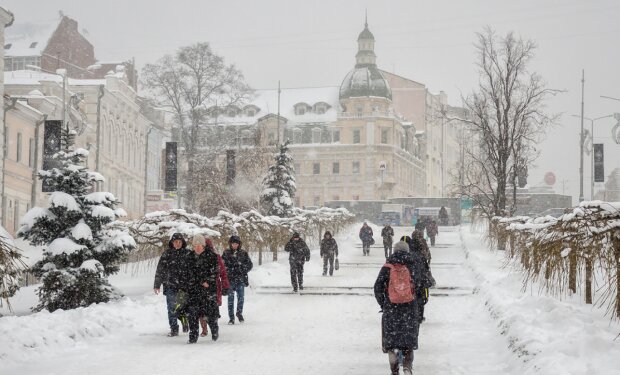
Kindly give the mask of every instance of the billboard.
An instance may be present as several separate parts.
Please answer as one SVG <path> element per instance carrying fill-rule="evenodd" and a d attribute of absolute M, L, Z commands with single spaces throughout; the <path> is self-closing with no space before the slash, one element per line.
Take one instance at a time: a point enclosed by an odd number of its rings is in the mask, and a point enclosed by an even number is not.
<path fill-rule="evenodd" d="M 594 144 L 594 182 L 604 182 L 605 179 L 604 174 L 604 144 Z"/>
<path fill-rule="evenodd" d="M 61 133 L 62 121 L 56 120 L 49 120 L 44 123 L 43 153 L 42 156 L 43 161 L 41 169 L 47 171 L 60 166 L 60 162 L 53 159 L 54 154 L 55 154 L 61 150 Z M 55 190 L 49 181 L 43 180 L 42 187 L 42 192 L 51 192 Z"/>

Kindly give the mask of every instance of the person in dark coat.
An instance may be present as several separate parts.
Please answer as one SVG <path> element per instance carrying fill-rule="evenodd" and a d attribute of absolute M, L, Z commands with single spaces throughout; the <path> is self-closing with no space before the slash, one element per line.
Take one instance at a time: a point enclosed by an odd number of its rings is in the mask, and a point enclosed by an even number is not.
<path fill-rule="evenodd" d="M 363 253 L 364 257 L 369 255 L 370 247 L 374 242 L 373 235 L 373 231 L 371 227 L 366 223 L 368 222 L 364 222 L 362 227 L 360 228 L 359 235 L 360 240 L 362 241 Z"/>
<path fill-rule="evenodd" d="M 415 230 L 410 241 L 410 249 L 416 261 L 421 266 L 420 271 L 420 287 L 417 291 L 418 295 L 418 305 L 419 313 L 418 315 L 420 323 L 425 320 L 424 313 L 425 306 L 428 301 L 429 289 L 436 284 L 430 268 L 430 251 L 422 233 L 419 231 Z"/>
<path fill-rule="evenodd" d="M 285 246 L 285 251 L 289 253 L 289 259 L 291 282 L 293 288 L 293 292 L 297 292 L 298 290 L 303 290 L 303 281 L 304 263 L 310 260 L 310 251 L 305 241 L 301 238 L 299 233 L 295 232 L 290 240 Z"/>
<path fill-rule="evenodd" d="M 225 250 L 222 256 L 227 272 L 228 278 L 230 283 L 230 287 L 228 293 L 228 308 L 229 320 L 228 324 L 235 324 L 235 315 L 240 322 L 244 322 L 243 312 L 244 298 L 244 288 L 249 285 L 248 272 L 252 269 L 253 265 L 248 253 L 242 249 L 242 244 L 241 240 L 238 236 L 234 235 L 229 238 L 229 249 Z M 236 314 L 234 314 L 234 304 L 235 294 L 237 294 L 237 303 Z"/>
<path fill-rule="evenodd" d="M 394 233 L 393 229 L 390 225 L 389 223 L 384 226 L 384 227 L 381 232 L 381 235 L 383 239 L 383 243 L 386 260 L 391 254 L 392 256 L 392 246 Z"/>
<path fill-rule="evenodd" d="M 411 302 L 396 304 L 391 302 L 388 295 L 388 288 L 391 271 L 387 264 L 401 264 L 407 266 L 415 285 L 415 265 L 407 243 L 400 241 L 394 245 L 394 252 L 387 260 L 385 265 L 381 269 L 374 285 L 374 295 L 382 311 L 382 349 L 384 353 L 388 353 L 391 372 L 393 374 L 399 374 L 399 351 L 403 356 L 403 369 L 405 374 L 412 374 L 413 351 L 417 349 L 417 312 L 415 299 Z"/>
<path fill-rule="evenodd" d="M 206 249 L 212 252 L 217 257 L 218 263 L 218 274 L 216 278 L 217 296 L 217 304 L 218 308 L 217 315 L 219 318 L 219 308 L 222 304 L 222 296 L 227 295 L 230 286 L 225 265 L 221 256 L 215 249 L 211 238 L 206 238 Z M 208 325 L 212 331 L 212 338 L 215 342 L 219 336 L 219 328 L 217 320 L 209 320 Z M 204 316 L 200 318 L 200 323 L 202 330 L 201 337 L 205 337 L 208 333 L 207 320 Z"/>
<path fill-rule="evenodd" d="M 446 208 L 444 207 L 446 206 L 442 206 L 439 211 L 438 216 L 441 225 L 446 226 L 449 224 L 449 216 Z"/>
<path fill-rule="evenodd" d="M 431 246 L 434 246 L 436 237 L 438 234 L 438 228 L 437 224 L 435 220 L 432 220 L 426 227 L 426 232 L 431 242 Z"/>
<path fill-rule="evenodd" d="M 181 233 L 174 233 L 169 240 L 168 247 L 160 257 L 157 266 L 154 281 L 154 293 L 158 295 L 163 284 L 163 293 L 166 297 L 168 316 L 168 320 L 170 328 L 169 337 L 178 336 L 179 328 L 177 321 L 179 317 L 176 311 L 177 303 L 179 292 L 183 291 L 187 292 L 191 270 L 191 251 L 186 248 L 187 244 Z"/>
<path fill-rule="evenodd" d="M 323 260 L 323 276 L 326 276 L 327 272 L 328 263 L 329 261 L 329 275 L 333 276 L 334 265 L 334 261 L 338 256 L 338 246 L 335 239 L 332 236 L 330 231 L 326 231 L 320 245 L 320 255 Z"/>
<path fill-rule="evenodd" d="M 204 235 L 196 234 L 192 240 L 193 256 L 192 273 L 190 278 L 188 306 L 189 338 L 189 343 L 196 343 L 198 338 L 199 326 L 199 317 L 206 317 L 212 328 L 213 340 L 217 340 L 218 334 L 217 319 L 219 319 L 219 310 L 216 296 L 217 292 L 216 283 L 216 279 L 219 272 L 217 257 L 213 252 L 205 248 L 206 243 Z"/>

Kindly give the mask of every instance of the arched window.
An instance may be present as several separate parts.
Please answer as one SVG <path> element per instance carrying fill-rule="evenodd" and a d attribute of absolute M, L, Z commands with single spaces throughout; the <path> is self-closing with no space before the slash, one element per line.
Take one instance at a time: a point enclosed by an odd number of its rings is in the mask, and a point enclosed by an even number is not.
<path fill-rule="evenodd" d="M 302 133 L 301 129 L 296 128 L 294 129 L 293 130 L 293 143 L 300 144 L 301 144 L 302 140 Z"/>
<path fill-rule="evenodd" d="M 313 128 L 312 131 L 312 143 L 321 143 L 321 129 L 319 128 Z"/>

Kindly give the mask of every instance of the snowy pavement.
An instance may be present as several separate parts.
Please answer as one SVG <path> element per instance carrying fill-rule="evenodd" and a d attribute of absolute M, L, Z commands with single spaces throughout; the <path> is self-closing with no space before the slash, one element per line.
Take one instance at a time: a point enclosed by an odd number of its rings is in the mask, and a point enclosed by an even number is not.
<path fill-rule="evenodd" d="M 317 250 L 312 251 L 312 260 L 306 264 L 304 290 L 301 295 L 291 293 L 287 259 L 257 267 L 250 273 L 252 288 L 246 289 L 245 324 L 227 325 L 226 298 L 221 309 L 220 338 L 216 343 L 207 338 L 200 338 L 197 345 L 186 345 L 187 334 L 172 338 L 166 337 L 167 323 L 164 297 L 152 295 L 152 271 L 133 278 L 121 275 L 115 277 L 112 282 L 132 297 L 121 301 L 81 309 L 0 319 L 0 374 L 170 374 L 314 374 L 389 374 L 387 357 L 380 349 L 380 314 L 372 293 L 374 281 L 384 260 L 383 249 L 375 245 L 369 257 L 364 257 L 355 230 L 338 239 L 340 250 L 340 268 L 333 277 L 322 277 L 322 264 Z M 437 246 L 432 248 L 433 260 L 432 268 L 437 284 L 426 307 L 426 322 L 421 326 L 420 349 L 415 353 L 414 372 L 424 374 L 509 374 L 518 372 L 519 364 L 508 348 L 507 337 L 501 336 L 478 294 L 474 294 L 475 280 L 470 270 L 463 265 L 465 258 L 457 228 L 441 229 Z M 396 239 L 413 229 L 396 227 Z M 377 245 L 382 241 L 375 235 Z"/>

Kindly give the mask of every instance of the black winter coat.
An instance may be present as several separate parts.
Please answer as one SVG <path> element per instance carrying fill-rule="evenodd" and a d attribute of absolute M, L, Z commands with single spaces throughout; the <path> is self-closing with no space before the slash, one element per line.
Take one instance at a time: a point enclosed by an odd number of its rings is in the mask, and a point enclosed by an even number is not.
<path fill-rule="evenodd" d="M 418 311 L 418 307 L 417 300 L 407 303 L 399 304 L 394 304 L 390 302 L 387 291 L 390 277 L 390 268 L 383 266 L 380 271 L 374 286 L 374 292 L 377 302 L 383 311 L 382 322 L 382 347 L 384 352 L 394 349 L 412 349 L 416 339 L 416 327 Z M 397 251 L 388 258 L 387 263 L 392 264 L 404 264 L 410 271 L 415 281 L 414 259 L 411 254 L 403 251 Z"/>
<path fill-rule="evenodd" d="M 362 226 L 359 233 L 359 237 L 361 241 L 365 244 L 370 244 L 373 240 L 373 231 L 371 227 L 369 226 L 365 226 L 367 227 Z"/>
<path fill-rule="evenodd" d="M 388 227 L 384 227 L 381 232 L 381 236 L 383 237 L 383 242 L 386 243 L 392 243 L 393 238 L 394 234 L 393 228 L 390 226 L 386 226 Z"/>
<path fill-rule="evenodd" d="M 171 291 L 188 290 L 192 271 L 192 257 L 193 252 L 185 248 L 175 249 L 170 246 L 161 256 L 158 262 L 154 282 L 154 288 L 159 288 L 163 283 L 163 292 Z"/>
<path fill-rule="evenodd" d="M 217 302 L 217 278 L 219 271 L 219 264 L 217 255 L 207 248 L 199 255 L 194 252 L 192 258 L 192 275 L 190 279 L 189 298 L 189 303 L 198 307 L 199 316 L 219 317 L 219 310 Z M 202 284 L 206 281 L 210 286 L 206 289 Z"/>
<path fill-rule="evenodd" d="M 285 246 L 285 251 L 289 253 L 289 263 L 303 263 L 310 260 L 310 251 L 307 245 L 303 239 L 293 240 L 292 237 Z"/>
<path fill-rule="evenodd" d="M 416 286 L 418 286 L 418 292 L 421 294 L 424 288 L 430 288 L 433 284 L 434 279 L 431 272 L 429 258 L 428 260 L 426 254 L 430 254 L 425 240 L 417 236 L 412 238 L 410 245 L 410 250 L 415 261 L 415 266 L 417 277 Z"/>
<path fill-rule="evenodd" d="M 327 256 L 329 257 L 338 256 L 338 246 L 335 239 L 332 236 L 328 239 L 325 238 L 321 240 L 320 249 L 320 256 L 322 257 Z"/>
<path fill-rule="evenodd" d="M 236 251 L 230 248 L 224 251 L 222 258 L 226 267 L 228 279 L 231 285 L 241 283 L 243 283 L 247 286 L 249 286 L 248 272 L 253 268 L 253 264 L 247 252 L 241 249 L 241 244 Z"/>

